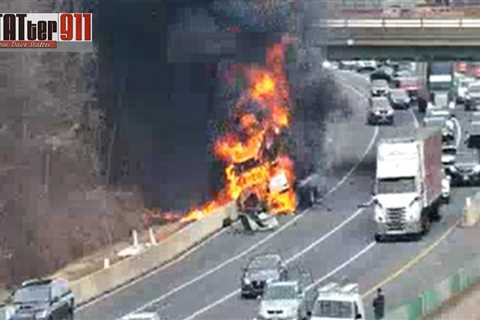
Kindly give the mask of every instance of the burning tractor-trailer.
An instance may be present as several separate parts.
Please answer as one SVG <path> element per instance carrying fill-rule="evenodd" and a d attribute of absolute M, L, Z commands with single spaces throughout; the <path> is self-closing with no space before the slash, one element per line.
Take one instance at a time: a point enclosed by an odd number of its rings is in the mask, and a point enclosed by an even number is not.
<path fill-rule="evenodd" d="M 265 66 L 243 66 L 237 70 L 245 80 L 245 87 L 236 102 L 229 109 L 230 113 L 225 132 L 216 139 L 213 151 L 217 159 L 223 161 L 225 184 L 215 199 L 198 208 L 189 211 L 182 221 L 190 221 L 199 219 L 211 213 L 217 208 L 233 201 L 237 204 L 240 218 L 245 228 L 252 231 L 273 229 L 279 224 L 274 215 L 281 214 L 294 214 L 297 208 L 297 197 L 295 189 L 295 177 L 294 164 L 288 153 L 289 131 L 291 123 L 291 101 L 289 95 L 289 87 L 284 68 L 285 62 L 284 43 L 272 45 L 267 51 Z"/>

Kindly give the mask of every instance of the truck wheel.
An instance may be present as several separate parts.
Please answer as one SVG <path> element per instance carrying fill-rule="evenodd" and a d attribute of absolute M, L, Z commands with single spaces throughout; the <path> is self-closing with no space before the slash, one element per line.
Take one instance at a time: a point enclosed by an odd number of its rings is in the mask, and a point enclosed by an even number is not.
<path fill-rule="evenodd" d="M 375 241 L 381 243 L 382 241 L 383 243 L 385 239 L 383 235 L 377 234 L 375 234 Z"/>
<path fill-rule="evenodd" d="M 422 233 L 420 237 L 428 234 L 431 228 L 431 219 L 426 214 L 422 219 Z"/>

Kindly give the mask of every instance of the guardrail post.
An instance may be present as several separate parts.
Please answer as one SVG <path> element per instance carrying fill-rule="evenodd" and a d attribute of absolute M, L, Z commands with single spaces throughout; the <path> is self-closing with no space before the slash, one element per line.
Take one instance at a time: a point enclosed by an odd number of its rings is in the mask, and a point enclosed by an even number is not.
<path fill-rule="evenodd" d="M 386 22 L 385 18 L 382 18 L 382 28 L 385 29 L 386 27 Z"/>
<path fill-rule="evenodd" d="M 110 266 L 110 262 L 109 258 L 105 258 L 104 261 L 104 269 L 108 269 Z"/>
<path fill-rule="evenodd" d="M 157 245 L 157 241 L 152 228 L 149 228 L 149 233 L 150 243 L 153 245 Z"/>
<path fill-rule="evenodd" d="M 420 19 L 421 28 L 423 29 L 424 27 L 424 19 L 422 16 Z"/>
<path fill-rule="evenodd" d="M 138 235 L 136 230 L 133 230 L 132 232 L 133 242 L 133 246 L 136 247 L 139 245 L 138 240 Z"/>

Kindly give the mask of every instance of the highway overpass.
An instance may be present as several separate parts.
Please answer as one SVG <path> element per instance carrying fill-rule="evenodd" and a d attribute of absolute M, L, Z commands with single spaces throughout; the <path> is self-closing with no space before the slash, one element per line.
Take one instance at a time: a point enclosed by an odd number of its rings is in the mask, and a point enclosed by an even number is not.
<path fill-rule="evenodd" d="M 314 22 L 306 28 L 306 39 L 313 45 L 325 49 L 327 58 L 331 60 L 348 60 L 358 58 L 371 58 L 412 59 L 421 61 L 436 60 L 480 60 L 480 19 L 427 19 L 423 18 L 415 19 L 343 19 L 327 20 Z"/>

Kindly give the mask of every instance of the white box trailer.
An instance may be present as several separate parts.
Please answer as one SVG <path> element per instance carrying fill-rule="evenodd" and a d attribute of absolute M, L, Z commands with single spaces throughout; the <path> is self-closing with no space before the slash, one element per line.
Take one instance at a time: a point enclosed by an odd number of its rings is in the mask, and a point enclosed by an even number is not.
<path fill-rule="evenodd" d="M 377 163 L 374 196 L 374 217 L 377 227 L 375 239 L 380 242 L 385 236 L 408 235 L 415 235 L 420 236 L 428 232 L 432 222 L 438 215 L 438 208 L 442 195 L 442 183 L 443 175 L 441 159 L 442 151 L 442 138 L 441 131 L 436 128 L 420 128 L 410 137 L 380 140 L 377 149 Z"/>

